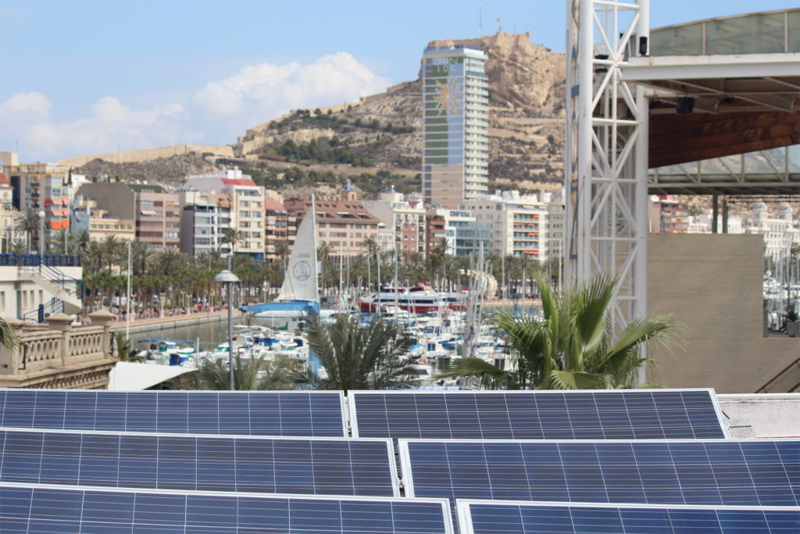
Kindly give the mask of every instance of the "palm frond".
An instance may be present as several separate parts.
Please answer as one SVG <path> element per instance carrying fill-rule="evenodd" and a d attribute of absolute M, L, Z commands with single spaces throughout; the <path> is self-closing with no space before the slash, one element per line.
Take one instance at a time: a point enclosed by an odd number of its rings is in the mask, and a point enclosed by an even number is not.
<path fill-rule="evenodd" d="M 484 381 L 484 385 L 497 384 L 505 384 L 509 382 L 510 372 L 502 370 L 480 358 L 471 357 L 457 360 L 452 364 L 452 370 L 436 375 L 435 379 L 450 378 L 476 378 Z"/>
<path fill-rule="evenodd" d="M 550 374 L 544 384 L 544 389 L 572 390 L 593 389 L 608 389 L 614 387 L 614 381 L 612 375 L 606 374 L 554 370 Z"/>

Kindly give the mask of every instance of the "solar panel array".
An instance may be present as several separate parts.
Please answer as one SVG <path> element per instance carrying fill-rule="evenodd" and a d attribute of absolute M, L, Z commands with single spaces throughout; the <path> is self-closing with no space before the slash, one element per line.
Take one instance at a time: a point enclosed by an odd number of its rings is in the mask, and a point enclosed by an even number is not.
<path fill-rule="evenodd" d="M 487 392 L 407 392 L 389 391 L 348 393 L 354 437 L 426 438 L 433 439 L 711 439 L 728 437 L 711 390 L 666 390 L 632 391 L 592 391 L 570 392 L 543 391 Z"/>
<path fill-rule="evenodd" d="M 211 434 L 330 437 L 346 437 L 343 396 L 341 392 L 266 392 L 162 391 L 124 392 L 77 390 L 72 391 L 8 389 L 0 391 L 0 427 L 13 428 L 24 428 Z"/>
<path fill-rule="evenodd" d="M 343 534 L 387 533 L 410 534 L 453 532 L 451 513 L 459 499 L 486 499 L 498 501 L 461 504 L 464 534 L 503 534 L 605 532 L 676 534 L 685 532 L 758 533 L 784 534 L 797 531 L 798 514 L 766 507 L 797 507 L 800 502 L 800 440 L 730 440 L 712 390 L 462 392 L 411 391 L 349 392 L 350 439 L 345 402 L 342 392 L 139 392 L 0 390 L 0 532 L 127 532 Z M 392 440 L 398 440 L 405 498 L 401 498 Z M 737 521 L 745 530 L 730 530 Z"/>
<path fill-rule="evenodd" d="M 387 440 L 355 440 L 339 438 L 270 438 L 101 433 L 65 431 L 40 431 L 0 430 L 0 481 L 68 485 L 191 490 L 310 494 L 382 496 L 398 496 L 391 442 Z"/>
<path fill-rule="evenodd" d="M 563 504 L 501 503 L 458 501 L 460 534 L 576 534 L 589 533 L 624 534 L 797 534 L 800 530 L 800 508 L 764 508 L 760 509 L 733 507 L 723 508 L 701 507 L 647 507 L 615 506 L 607 507 Z"/>
<path fill-rule="evenodd" d="M 328 498 L 243 496 L 232 494 L 201 494 L 157 493 L 145 491 L 104 491 L 39 487 L 0 487 L 0 531 L 5 534 L 60 533 L 79 532 L 85 534 L 157 533 L 230 534 L 306 534 L 320 532 L 331 534 L 391 533 L 400 534 L 453 534 L 446 502 L 385 499 L 362 500 L 343 498 Z"/>
<path fill-rule="evenodd" d="M 447 442 L 400 440 L 400 449 L 407 495 L 429 498 L 510 500 L 611 503 L 735 505 L 764 506 L 798 506 L 800 502 L 800 442 L 792 440 L 639 441 L 551 442 L 505 442 L 455 441 Z"/>

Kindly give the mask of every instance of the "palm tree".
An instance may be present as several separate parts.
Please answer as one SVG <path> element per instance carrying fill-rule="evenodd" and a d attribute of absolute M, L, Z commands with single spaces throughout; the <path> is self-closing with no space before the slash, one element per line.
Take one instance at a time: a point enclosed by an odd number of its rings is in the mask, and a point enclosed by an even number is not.
<path fill-rule="evenodd" d="M 237 354 L 234 358 L 234 389 L 239 390 L 269 390 L 290 389 L 296 381 L 303 376 L 298 362 L 283 355 L 277 355 L 274 359 L 267 361 L 263 355 L 256 358 L 242 358 Z M 206 359 L 199 363 L 197 371 L 193 373 L 193 379 L 189 384 L 190 389 L 215 390 L 227 390 L 229 386 L 229 373 L 226 359 Z"/>
<path fill-rule="evenodd" d="M 283 241 L 275 244 L 275 254 L 280 262 L 283 263 L 285 259 L 289 256 L 290 252 L 290 248 L 287 242 Z"/>
<path fill-rule="evenodd" d="M 71 242 L 72 240 L 72 236 L 67 228 L 65 228 L 53 233 L 50 245 L 50 252 L 57 254 L 69 254 L 72 246 Z"/>
<path fill-rule="evenodd" d="M 16 216 L 15 225 L 16 230 L 26 234 L 28 253 L 33 253 L 32 247 L 33 241 L 33 236 L 37 235 L 40 240 L 43 237 L 38 235 L 40 228 L 40 218 L 38 212 L 32 209 L 28 209 Z"/>
<path fill-rule="evenodd" d="M 379 245 L 375 236 L 369 236 L 363 240 L 362 246 L 366 249 L 367 265 L 367 276 L 370 281 L 371 279 L 371 269 L 379 251 Z M 380 287 L 380 283 L 378 280 L 377 287 Z M 373 290 L 370 286 L 368 290 Z"/>
<path fill-rule="evenodd" d="M 76 252 L 80 254 L 84 252 L 88 247 L 91 241 L 90 234 L 87 230 L 80 230 L 77 234 L 73 234 L 74 236 L 74 245 Z"/>
<path fill-rule="evenodd" d="M 14 350 L 19 344 L 19 340 L 14 330 L 4 318 L 0 318 L 0 346 L 1 346 L 8 350 Z"/>
<path fill-rule="evenodd" d="M 314 351 L 328 375 L 327 379 L 321 383 L 321 387 L 346 391 L 356 389 L 387 389 L 401 386 L 405 380 L 400 372 L 403 365 L 400 360 L 413 343 L 412 339 L 401 334 L 398 326 L 387 324 L 380 320 L 365 326 L 361 325 L 358 317 L 351 317 L 345 314 L 339 314 L 331 325 L 324 323 L 318 314 L 314 314 L 309 318 L 307 331 L 309 347 Z"/>
<path fill-rule="evenodd" d="M 163 275 L 170 277 L 174 277 L 180 273 L 187 264 L 187 259 L 186 255 L 175 250 L 166 250 L 157 255 L 154 260 L 154 265 L 151 271 L 155 274 Z"/>
<path fill-rule="evenodd" d="M 222 235 L 220 239 L 220 244 L 226 244 L 231 245 L 231 253 L 235 255 L 236 249 L 236 245 L 240 243 L 243 239 L 243 235 L 241 231 L 237 229 L 233 228 L 225 228 Z"/>
<path fill-rule="evenodd" d="M 114 235 L 109 233 L 99 244 L 100 247 L 103 252 L 103 256 L 105 260 L 108 270 L 111 271 L 114 265 L 116 265 L 120 263 L 125 244 Z"/>
<path fill-rule="evenodd" d="M 674 320 L 664 317 L 648 317 L 635 319 L 616 335 L 609 319 L 608 307 L 616 286 L 616 279 L 601 274 L 589 283 L 572 289 L 561 295 L 556 294 L 549 283 L 540 276 L 538 282 L 544 315 L 543 322 L 529 317 L 518 318 L 506 313 L 499 313 L 495 321 L 498 327 L 507 334 L 506 344 L 511 347 L 516 368 L 510 371 L 502 370 L 478 358 L 466 358 L 458 361 L 453 369 L 441 377 L 463 377 L 476 379 L 485 387 L 492 389 L 600 389 L 633 387 L 639 368 L 649 361 L 642 356 L 641 349 L 647 342 L 655 340 L 666 343 L 675 327 Z"/>

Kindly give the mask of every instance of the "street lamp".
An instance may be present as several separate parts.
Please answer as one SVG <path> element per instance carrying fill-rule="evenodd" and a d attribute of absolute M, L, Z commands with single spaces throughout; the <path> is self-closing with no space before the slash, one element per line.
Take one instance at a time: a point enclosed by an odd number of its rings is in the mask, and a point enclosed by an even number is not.
<path fill-rule="evenodd" d="M 232 331 L 232 284 L 239 283 L 240 279 L 233 273 L 226 269 L 214 276 L 213 281 L 221 283 L 225 285 L 227 297 L 228 317 L 228 338 L 229 360 L 229 389 L 234 391 L 234 372 L 233 355 L 234 351 Z"/>
<path fill-rule="evenodd" d="M 38 213 L 39 217 L 39 222 L 40 226 L 39 233 L 39 254 L 40 256 L 44 254 L 44 240 L 45 218 L 46 214 L 45 211 L 41 211 Z"/>
<path fill-rule="evenodd" d="M 126 308 L 126 339 L 130 340 L 129 331 L 130 333 L 131 310 L 131 286 L 132 264 L 132 253 L 131 248 L 132 244 L 130 238 L 127 241 L 127 275 Z"/>

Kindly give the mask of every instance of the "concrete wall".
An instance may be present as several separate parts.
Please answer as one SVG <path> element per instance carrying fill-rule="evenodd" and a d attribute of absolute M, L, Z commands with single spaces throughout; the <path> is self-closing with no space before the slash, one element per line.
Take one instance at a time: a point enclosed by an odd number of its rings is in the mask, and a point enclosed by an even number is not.
<path fill-rule="evenodd" d="M 135 219 L 135 205 L 133 192 L 123 183 L 101 182 L 83 184 L 75 194 L 95 201 L 97 207 L 106 211 L 111 214 L 120 218 L 130 220 Z"/>
<path fill-rule="evenodd" d="M 650 314 L 672 314 L 682 323 L 681 344 L 675 344 L 669 349 L 651 346 L 649 354 L 657 363 L 657 369 L 648 371 L 648 381 L 676 388 L 693 387 L 714 387 L 718 393 L 754 393 L 800 356 L 800 338 L 764 337 L 762 293 L 764 242 L 760 235 L 700 234 L 650 234 L 648 246 L 648 310 Z"/>

